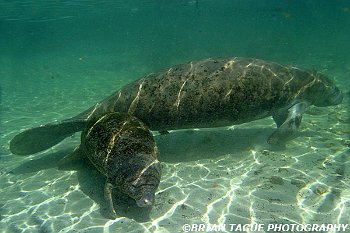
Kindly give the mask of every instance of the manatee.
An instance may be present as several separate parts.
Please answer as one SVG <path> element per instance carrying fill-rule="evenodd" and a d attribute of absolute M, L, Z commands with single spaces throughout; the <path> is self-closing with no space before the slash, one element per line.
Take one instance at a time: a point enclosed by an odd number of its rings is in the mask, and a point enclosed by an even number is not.
<path fill-rule="evenodd" d="M 149 126 L 151 130 L 163 132 L 176 129 L 220 127 L 244 123 L 272 116 L 278 128 L 268 139 L 269 144 L 283 144 L 291 138 L 299 128 L 303 114 L 310 105 L 321 107 L 340 104 L 343 98 L 343 94 L 328 77 L 315 71 L 305 70 L 292 66 L 286 66 L 275 63 L 257 59 L 236 57 L 227 59 L 209 59 L 194 61 L 179 65 L 154 73 L 149 74 L 123 87 L 110 96 L 78 115 L 62 122 L 53 123 L 24 131 L 14 137 L 10 143 L 10 149 L 14 154 L 25 155 L 39 152 L 56 144 L 76 131 L 82 130 L 87 121 L 97 115 L 108 112 L 123 112 L 131 114 L 137 117 Z"/>
<path fill-rule="evenodd" d="M 136 204 L 141 207 L 149 207 L 154 204 L 155 197 L 155 193 L 158 187 L 161 176 L 161 169 L 160 164 L 157 158 L 157 148 L 152 133 L 144 123 L 137 118 L 127 113 L 111 112 L 100 116 L 96 116 L 89 120 L 81 135 L 81 144 L 71 155 L 67 156 L 60 161 L 59 166 L 63 165 L 75 157 L 86 158 L 94 165 L 100 173 L 107 177 L 105 188 L 105 198 L 108 203 L 109 211 L 110 215 L 114 217 L 116 216 L 113 206 L 112 197 L 112 191 L 113 187 L 119 188 L 123 193 L 136 200 Z"/>

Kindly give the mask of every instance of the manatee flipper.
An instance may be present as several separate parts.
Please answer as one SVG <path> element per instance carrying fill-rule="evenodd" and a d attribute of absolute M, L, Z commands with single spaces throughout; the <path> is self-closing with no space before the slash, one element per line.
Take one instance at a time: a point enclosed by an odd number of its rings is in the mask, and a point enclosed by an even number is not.
<path fill-rule="evenodd" d="M 305 111 L 309 104 L 305 102 L 301 102 L 296 104 L 295 104 L 286 111 L 284 111 L 277 113 L 273 116 L 273 118 L 277 125 L 277 130 L 273 132 L 271 136 L 268 139 L 268 143 L 274 145 L 284 143 L 290 139 L 297 131 L 300 125 L 302 119 L 302 115 Z"/>
<path fill-rule="evenodd" d="M 20 133 L 13 138 L 10 143 L 10 150 L 13 154 L 22 155 L 27 155 L 36 153 L 42 151 L 51 147 L 57 144 L 74 133 L 80 131 L 84 128 L 86 124 L 86 120 L 79 119 L 81 120 L 70 120 L 64 121 L 57 123 L 53 123 L 26 130 Z"/>
<path fill-rule="evenodd" d="M 117 215 L 114 209 L 113 204 L 112 192 L 113 188 L 112 181 L 110 181 L 107 179 L 104 189 L 104 196 L 107 203 L 108 213 L 111 217 L 115 219 L 117 216 Z"/>

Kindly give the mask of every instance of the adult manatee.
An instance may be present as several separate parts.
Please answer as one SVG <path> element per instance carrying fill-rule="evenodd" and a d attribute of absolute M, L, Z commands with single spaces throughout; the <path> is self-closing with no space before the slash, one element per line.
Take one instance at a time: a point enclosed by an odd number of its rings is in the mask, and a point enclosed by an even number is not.
<path fill-rule="evenodd" d="M 313 105 L 321 107 L 325 106 L 336 105 L 342 102 L 343 96 L 340 90 L 326 77 L 318 72 L 300 69 L 292 66 L 286 66 L 261 60 L 248 58 L 231 58 L 227 59 L 208 59 L 190 62 L 172 67 L 156 73 L 152 73 L 125 86 L 112 95 L 77 116 L 61 122 L 46 125 L 24 131 L 14 137 L 10 144 L 10 150 L 15 154 L 23 155 L 35 153 L 51 147 L 72 134 L 83 129 L 90 118 L 108 112 L 124 112 L 136 116 L 149 126 L 151 130 L 163 131 L 188 128 L 218 127 L 244 123 L 267 117 L 272 116 L 277 125 L 277 129 L 268 139 L 269 144 L 280 144 L 288 140 L 296 131 L 300 124 L 302 116 L 308 106 Z"/>

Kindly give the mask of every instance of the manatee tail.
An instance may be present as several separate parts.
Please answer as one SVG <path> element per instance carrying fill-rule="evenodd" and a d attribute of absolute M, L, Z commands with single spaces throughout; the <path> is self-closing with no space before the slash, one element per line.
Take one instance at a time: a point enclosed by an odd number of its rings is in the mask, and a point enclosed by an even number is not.
<path fill-rule="evenodd" d="M 74 133 L 82 130 L 86 125 L 87 121 L 80 119 L 69 119 L 61 122 L 44 125 L 34 128 L 26 130 L 20 133 L 13 138 L 10 143 L 10 150 L 13 154 L 22 155 L 27 155 L 36 153 L 42 151 L 51 147 L 57 144 Z"/>

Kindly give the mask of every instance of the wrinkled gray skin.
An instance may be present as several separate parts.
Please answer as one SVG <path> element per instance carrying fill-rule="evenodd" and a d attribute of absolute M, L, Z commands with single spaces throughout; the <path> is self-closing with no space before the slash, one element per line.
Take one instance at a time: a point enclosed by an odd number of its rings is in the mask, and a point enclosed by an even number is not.
<path fill-rule="evenodd" d="M 151 130 L 165 131 L 175 129 L 213 127 L 225 126 L 244 123 L 270 116 L 275 120 L 278 128 L 268 139 L 268 143 L 275 144 L 284 143 L 296 132 L 299 126 L 304 112 L 308 106 L 313 105 L 321 107 L 325 106 L 336 105 L 342 102 L 343 96 L 340 90 L 326 77 L 319 73 L 256 59 L 242 58 L 230 58 L 228 59 L 209 59 L 182 64 L 159 72 L 150 74 L 125 86 L 112 95 L 91 108 L 75 117 L 62 122 L 39 127 L 25 131 L 15 137 L 10 144 L 10 148 L 13 153 L 22 155 L 34 153 L 53 146 L 64 138 L 79 130 L 83 129 L 84 125 L 90 118 L 103 113 L 116 111 L 129 113 L 137 117 L 149 126 Z M 38 142 L 37 138 L 45 136 L 46 140 Z"/>
<path fill-rule="evenodd" d="M 109 204 L 110 214 L 115 217 L 115 213 L 112 201 L 112 188 L 117 187 L 125 194 L 136 200 L 137 205 L 141 207 L 148 207 L 154 204 L 155 194 L 159 184 L 161 176 L 161 169 L 159 161 L 157 159 L 157 148 L 152 134 L 146 125 L 135 117 L 125 113 L 120 113 L 114 112 L 93 118 L 89 121 L 81 136 L 81 144 L 76 152 L 82 155 L 87 156 L 90 161 L 101 173 L 107 177 L 105 189 L 105 197 Z"/>

